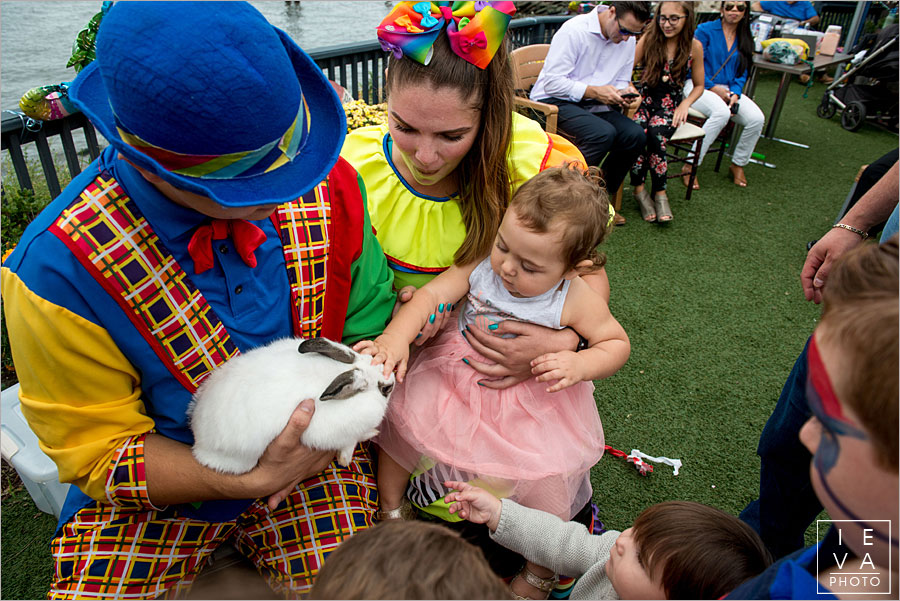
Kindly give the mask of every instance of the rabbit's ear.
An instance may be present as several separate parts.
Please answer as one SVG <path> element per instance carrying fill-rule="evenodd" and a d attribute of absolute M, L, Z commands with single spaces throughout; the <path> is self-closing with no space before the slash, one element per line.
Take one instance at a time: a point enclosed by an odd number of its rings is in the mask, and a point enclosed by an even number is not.
<path fill-rule="evenodd" d="M 355 356 L 350 350 L 343 346 L 339 345 L 324 338 L 314 338 L 305 340 L 298 346 L 298 352 L 302 354 L 314 352 L 321 354 L 341 363 L 349 364 L 353 364 L 355 360 Z"/>
<path fill-rule="evenodd" d="M 319 400 L 321 401 L 345 399 L 362 390 L 361 384 L 354 375 L 358 370 L 353 369 L 339 374 L 327 387 L 324 392 L 320 395 Z"/>

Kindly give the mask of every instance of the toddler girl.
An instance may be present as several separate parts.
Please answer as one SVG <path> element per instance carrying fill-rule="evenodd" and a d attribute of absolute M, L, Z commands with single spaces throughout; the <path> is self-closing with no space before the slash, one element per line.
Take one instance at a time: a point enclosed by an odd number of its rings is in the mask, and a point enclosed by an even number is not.
<path fill-rule="evenodd" d="M 545 170 L 521 186 L 501 222 L 490 256 L 471 264 L 451 267 L 415 293 L 376 340 L 359 342 L 354 348 L 385 363 L 385 374 L 397 367 L 397 384 L 377 440 L 379 447 L 378 482 L 383 518 L 403 517 L 400 510 L 412 471 L 411 497 L 415 504 L 447 520 L 459 520 L 442 506 L 444 480 L 475 481 L 499 497 L 509 497 L 529 507 L 542 509 L 568 520 L 592 498 L 588 471 L 601 457 L 605 442 L 590 380 L 608 377 L 622 367 L 631 351 L 627 335 L 602 298 L 577 276 L 599 269 L 606 260 L 595 250 L 609 232 L 609 212 L 606 194 L 593 174 L 565 166 Z M 491 333 L 506 319 L 527 321 L 554 328 L 571 327 L 587 340 L 584 350 L 545 354 L 532 361 L 532 378 L 500 391 L 481 385 L 479 374 L 468 366 L 469 358 L 491 363 L 473 351 L 465 339 L 467 329 L 478 328 Z M 418 337 L 418 344 L 433 334 L 435 314 L 465 296 L 456 327 L 444 328 L 431 343 L 420 350 L 406 375 L 409 346 Z"/>

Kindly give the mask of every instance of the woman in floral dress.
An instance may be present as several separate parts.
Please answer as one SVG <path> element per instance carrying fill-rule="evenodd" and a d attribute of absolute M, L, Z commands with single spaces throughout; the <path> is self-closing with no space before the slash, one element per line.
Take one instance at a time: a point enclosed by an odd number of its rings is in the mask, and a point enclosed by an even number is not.
<path fill-rule="evenodd" d="M 631 181 L 634 195 L 645 221 L 669 222 L 673 217 L 666 193 L 667 172 L 666 145 L 677 127 L 686 121 L 690 105 L 703 92 L 696 89 L 704 83 L 702 45 L 693 37 L 694 25 L 694 10 L 691 2 L 661 2 L 657 8 L 655 18 L 636 46 L 634 79 L 637 88 L 644 98 L 633 119 L 644 128 L 647 135 L 645 150 L 631 168 Z M 682 91 L 689 72 L 695 87 L 686 98 Z M 653 191 L 652 201 L 645 185 L 645 179 L 649 170 Z"/>

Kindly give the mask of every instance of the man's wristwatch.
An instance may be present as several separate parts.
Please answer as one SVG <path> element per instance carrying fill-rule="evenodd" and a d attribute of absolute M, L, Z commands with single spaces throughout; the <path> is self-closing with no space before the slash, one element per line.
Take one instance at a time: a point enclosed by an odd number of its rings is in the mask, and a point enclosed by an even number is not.
<path fill-rule="evenodd" d="M 588 340 L 573 328 L 570 326 L 566 326 L 566 328 L 570 329 L 577 335 L 579 339 L 578 344 L 575 350 L 577 352 L 587 349 L 589 345 Z"/>

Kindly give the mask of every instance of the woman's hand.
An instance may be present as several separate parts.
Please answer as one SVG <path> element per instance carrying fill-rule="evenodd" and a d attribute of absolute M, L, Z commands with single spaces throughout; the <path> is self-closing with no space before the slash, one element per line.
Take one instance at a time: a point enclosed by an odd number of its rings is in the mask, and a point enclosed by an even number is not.
<path fill-rule="evenodd" d="M 315 402 L 311 399 L 306 399 L 295 409 L 283 431 L 271 442 L 261 457 L 256 467 L 245 475 L 258 489 L 258 493 L 249 496 L 259 497 L 269 495 L 267 503 L 270 510 L 274 510 L 299 483 L 319 473 L 326 468 L 334 458 L 336 452 L 314 450 L 300 443 L 300 438 L 309 425 L 315 410 Z"/>
<path fill-rule="evenodd" d="M 673 120 L 672 123 L 673 127 L 677 128 L 678 127 L 687 121 L 689 107 L 690 105 L 683 102 L 674 110 Z"/>
<path fill-rule="evenodd" d="M 420 346 L 442 329 L 450 317 L 450 313 L 455 306 L 451 301 L 446 303 L 441 303 L 436 306 L 433 313 L 434 319 L 429 319 L 414 342 L 416 346 Z M 398 293 L 397 298 L 392 314 L 392 319 L 397 313 L 401 305 L 411 300 L 416 292 L 416 287 L 411 285 L 403 287 Z"/>
<path fill-rule="evenodd" d="M 537 376 L 536 381 L 545 382 L 552 380 L 558 380 L 558 382 L 546 390 L 551 393 L 559 391 L 585 380 L 583 365 L 577 353 L 573 351 L 564 351 L 541 355 L 531 362 L 532 372 Z"/>
<path fill-rule="evenodd" d="M 451 302 L 443 303 L 437 305 L 414 341 L 415 346 L 420 346 L 439 332 L 444 326 L 450 318 L 450 314 L 454 306 Z"/>
<path fill-rule="evenodd" d="M 478 372 L 491 378 L 479 381 L 486 388 L 501 389 L 506 388 L 532 377 L 531 362 L 535 357 L 548 353 L 576 349 L 579 340 L 577 334 L 570 329 L 556 330 L 533 324 L 512 320 L 507 320 L 500 323 L 493 333 L 487 333 L 479 329 L 466 328 L 465 335 L 474 350 L 496 364 L 489 364 L 466 358 L 468 364 Z M 515 338 L 502 338 L 502 334 L 515 334 Z"/>
<path fill-rule="evenodd" d="M 480 488 L 464 482 L 446 481 L 444 485 L 455 490 L 445 496 L 445 501 L 450 505 L 448 510 L 450 514 L 458 513 L 460 517 L 473 523 L 486 524 L 492 533 L 497 529 L 502 509 L 502 502 L 492 494 Z"/>
<path fill-rule="evenodd" d="M 720 97 L 724 102 L 728 103 L 731 92 L 728 87 L 718 84 L 709 89 L 714 93 Z"/>
<path fill-rule="evenodd" d="M 729 95 L 726 101 L 728 105 L 729 109 L 736 103 L 738 102 L 740 97 L 736 94 L 731 94 L 729 91 Z"/>

